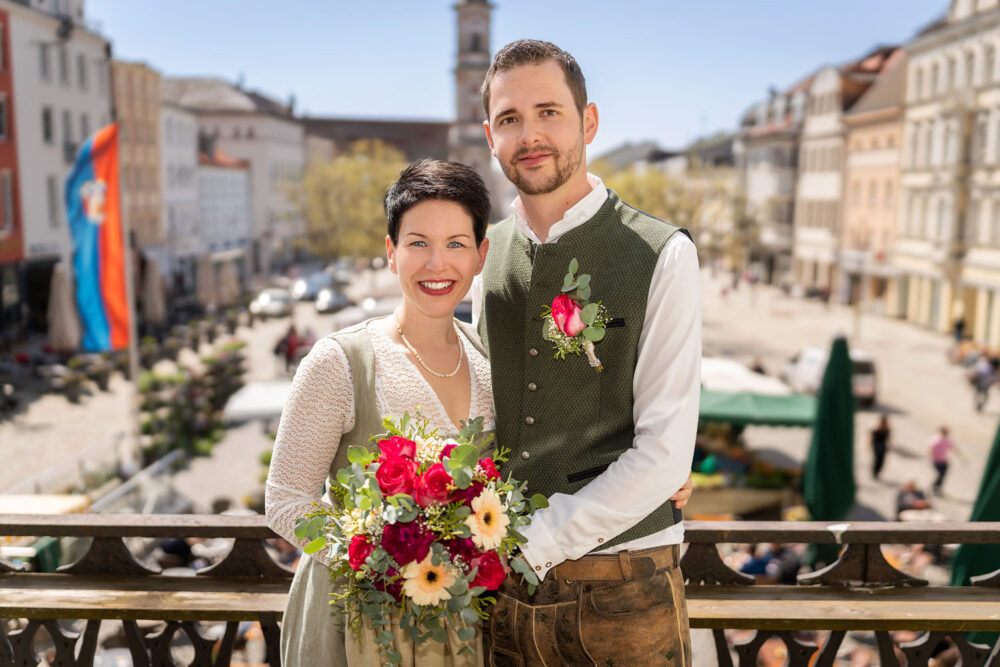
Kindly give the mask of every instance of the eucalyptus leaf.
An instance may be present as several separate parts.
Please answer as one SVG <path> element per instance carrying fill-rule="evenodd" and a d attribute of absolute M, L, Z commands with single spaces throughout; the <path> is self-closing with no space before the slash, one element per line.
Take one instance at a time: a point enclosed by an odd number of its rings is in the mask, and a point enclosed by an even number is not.
<path fill-rule="evenodd" d="M 296 522 L 294 533 L 295 537 L 301 539 L 305 539 L 307 527 L 310 519 L 304 517 L 300 517 Z"/>
<path fill-rule="evenodd" d="M 459 639 L 466 642 L 472 640 L 475 636 L 475 629 L 471 627 L 461 627 L 463 628 L 458 628 L 456 633 Z"/>
<path fill-rule="evenodd" d="M 576 286 L 576 282 L 572 275 L 565 275 L 564 280 L 561 291 L 566 292 L 572 291 Z"/>
<path fill-rule="evenodd" d="M 456 487 L 460 489 L 466 489 L 470 486 L 472 479 L 472 475 L 467 467 L 462 467 L 453 471 L 453 481 Z"/>
<path fill-rule="evenodd" d="M 369 462 L 371 458 L 371 454 L 367 448 L 359 446 L 351 446 L 348 450 L 348 460 L 352 463 L 365 463 Z"/>
<path fill-rule="evenodd" d="M 534 494 L 530 500 L 532 506 L 535 510 L 549 507 L 549 503 L 547 499 L 544 495 L 540 494 Z"/>
<path fill-rule="evenodd" d="M 312 541 L 304 547 L 303 552 L 307 554 L 313 554 L 318 552 L 323 549 L 326 543 L 324 537 L 318 537 Z"/>
<path fill-rule="evenodd" d="M 337 473 L 337 480 L 339 484 L 346 487 L 349 485 L 351 478 L 350 472 L 346 469 L 341 468 Z"/>
<path fill-rule="evenodd" d="M 577 277 L 577 282 L 578 288 L 584 288 L 589 286 L 591 278 L 590 274 L 582 274 Z"/>
<path fill-rule="evenodd" d="M 591 294 L 591 288 L 588 286 L 579 289 L 578 292 L 579 297 L 584 301 L 589 301 Z"/>
<path fill-rule="evenodd" d="M 472 625 L 479 621 L 479 617 L 475 610 L 470 607 L 466 607 L 461 610 L 460 615 L 461 619 L 467 624 Z"/>
<path fill-rule="evenodd" d="M 593 324 L 597 318 L 600 312 L 600 305 L 596 303 L 590 303 L 582 309 L 580 316 L 582 321 L 589 326 Z"/>
<path fill-rule="evenodd" d="M 454 448 L 450 454 L 450 458 L 456 459 L 472 466 L 478 461 L 479 450 L 476 446 L 469 444 L 465 444 Z"/>
<path fill-rule="evenodd" d="M 387 658 L 390 663 L 395 664 L 402 664 L 402 655 L 398 651 L 391 649 L 387 649 Z"/>
<path fill-rule="evenodd" d="M 551 342 L 552 338 L 550 332 L 550 327 L 548 319 L 544 319 L 542 325 L 542 338 L 547 341 Z"/>
<path fill-rule="evenodd" d="M 602 327 L 587 326 L 583 331 L 583 336 L 593 342 L 600 342 L 605 336 L 605 329 Z"/>
<path fill-rule="evenodd" d="M 576 274 L 579 268 L 579 264 L 578 259 L 574 258 L 570 260 L 568 271 L 572 274 Z"/>

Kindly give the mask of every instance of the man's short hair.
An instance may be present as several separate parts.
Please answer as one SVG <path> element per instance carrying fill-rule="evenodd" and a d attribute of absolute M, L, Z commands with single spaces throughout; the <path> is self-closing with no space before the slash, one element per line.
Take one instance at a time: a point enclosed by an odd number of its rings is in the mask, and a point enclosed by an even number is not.
<path fill-rule="evenodd" d="M 421 159 L 407 166 L 400 174 L 396 182 L 391 185 L 385 197 L 384 204 L 387 221 L 387 232 L 393 243 L 397 244 L 401 220 L 405 212 L 420 202 L 428 200 L 442 200 L 451 201 L 461 205 L 471 218 L 477 247 L 485 237 L 490 211 L 490 194 L 483 180 L 475 170 L 463 163 L 426 159 Z"/>
<path fill-rule="evenodd" d="M 497 52 L 487 73 L 481 89 L 482 99 L 487 121 L 490 116 L 490 84 L 497 75 L 523 65 L 536 65 L 548 60 L 553 60 L 561 67 L 577 108 L 581 115 L 588 102 L 585 79 L 579 64 L 573 56 L 550 42 L 530 39 L 523 39 L 509 43 Z"/>

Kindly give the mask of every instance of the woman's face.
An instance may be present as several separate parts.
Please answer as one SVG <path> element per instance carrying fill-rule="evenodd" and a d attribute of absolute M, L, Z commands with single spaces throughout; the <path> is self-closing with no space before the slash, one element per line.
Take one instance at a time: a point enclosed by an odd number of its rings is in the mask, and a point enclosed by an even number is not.
<path fill-rule="evenodd" d="M 477 249 L 472 218 L 459 203 L 445 200 L 425 200 L 408 209 L 401 218 L 397 244 L 386 238 L 388 262 L 391 270 L 398 275 L 407 309 L 415 309 L 429 318 L 452 317 L 455 308 L 468 292 L 474 278 L 482 269 L 488 247 L 488 241 L 484 239 Z"/>

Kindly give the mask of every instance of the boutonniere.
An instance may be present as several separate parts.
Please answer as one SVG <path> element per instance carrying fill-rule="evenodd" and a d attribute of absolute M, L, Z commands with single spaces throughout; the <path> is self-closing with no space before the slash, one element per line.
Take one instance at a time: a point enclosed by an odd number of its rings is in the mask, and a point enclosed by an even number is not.
<path fill-rule="evenodd" d="M 568 272 L 565 276 L 560 294 L 554 298 L 550 306 L 543 306 L 543 338 L 553 343 L 556 359 L 565 359 L 567 354 L 586 354 L 590 366 L 599 372 L 604 369 L 595 352 L 595 343 L 599 342 L 605 337 L 605 327 L 608 321 L 607 312 L 600 302 L 589 303 L 591 291 L 590 284 L 591 278 L 589 274 L 577 274 L 580 262 L 575 258 L 570 261 Z"/>

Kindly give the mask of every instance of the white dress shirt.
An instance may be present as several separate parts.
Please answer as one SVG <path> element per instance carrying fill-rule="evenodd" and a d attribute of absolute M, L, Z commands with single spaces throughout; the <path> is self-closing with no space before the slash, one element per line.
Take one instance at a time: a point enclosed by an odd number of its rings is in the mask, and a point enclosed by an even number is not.
<path fill-rule="evenodd" d="M 540 578 L 561 561 L 580 558 L 638 523 L 667 500 L 683 485 L 690 473 L 699 412 L 701 344 L 701 313 L 700 280 L 696 247 L 686 235 L 675 233 L 661 251 L 650 282 L 645 317 L 638 344 L 637 364 L 633 379 L 633 414 L 635 434 L 632 448 L 622 454 L 611 466 L 574 494 L 553 494 L 549 499 L 549 507 L 535 513 L 531 525 L 522 531 L 527 540 L 521 551 Z M 546 243 L 556 243 L 561 236 L 592 218 L 605 202 L 609 194 L 600 178 L 587 174 L 592 190 L 550 228 Z M 682 543 L 684 535 L 683 524 L 677 524 L 657 533 L 605 549 L 600 553 L 609 553 Z M 515 225 L 531 242 L 541 242 L 529 225 L 519 196 L 512 204 Z M 482 276 L 477 276 L 471 289 L 474 321 L 478 320 L 482 299 Z"/>

